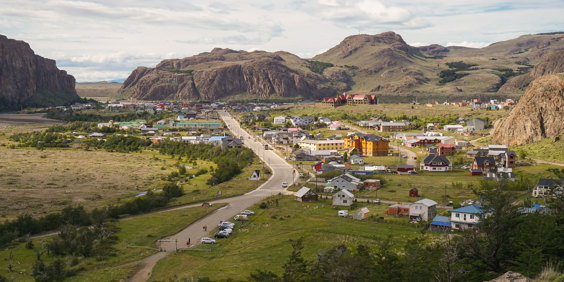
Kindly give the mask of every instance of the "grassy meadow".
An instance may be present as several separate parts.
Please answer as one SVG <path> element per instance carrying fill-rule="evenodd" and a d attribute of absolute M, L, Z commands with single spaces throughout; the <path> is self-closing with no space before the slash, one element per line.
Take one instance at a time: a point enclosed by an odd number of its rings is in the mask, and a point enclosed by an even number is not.
<path fill-rule="evenodd" d="M 282 272 L 282 266 L 287 260 L 292 250 L 289 240 L 303 238 L 305 247 L 303 254 L 306 259 L 313 260 L 319 251 L 341 244 L 351 246 L 363 244 L 371 247 L 391 235 L 395 244 L 404 244 L 408 239 L 420 236 L 420 228 L 415 224 L 407 224 L 407 218 L 386 217 L 379 222 L 376 217 L 362 221 L 337 217 L 337 211 L 344 208 L 332 207 L 330 201 L 324 200 L 313 203 L 303 203 L 295 201 L 289 196 L 277 196 L 269 199 L 270 203 L 267 209 L 259 209 L 258 205 L 252 208 L 256 213 L 244 224 L 237 223 L 233 234 L 230 238 L 218 240 L 218 244 L 202 246 L 169 256 L 158 262 L 149 281 L 166 281 L 208 277 L 212 280 L 223 280 L 228 279 L 245 280 L 251 272 L 259 269 L 272 271 L 278 274 Z M 384 206 L 367 205 L 369 209 L 379 216 L 383 216 Z M 426 235 L 425 240 L 432 240 L 435 234 Z M 356 203 L 355 210 L 366 205 Z"/>
<path fill-rule="evenodd" d="M 68 269 L 76 274 L 67 280 L 72 281 L 119 281 L 127 278 L 135 271 L 135 266 L 128 264 L 158 252 L 158 247 L 155 243 L 158 239 L 176 233 L 197 220 L 223 206 L 222 204 L 217 204 L 211 207 L 196 207 L 163 212 L 152 213 L 124 219 L 109 224 L 115 224 L 119 231 L 115 234 L 118 238 L 117 243 L 113 245 L 114 255 L 102 260 L 91 258 L 77 257 L 75 261 L 69 256 L 64 258 Z M 0 267 L 0 275 L 15 281 L 34 281 L 30 274 L 32 265 L 36 258 L 35 250 L 41 250 L 42 242 L 47 242 L 52 237 L 43 237 L 41 238 L 33 239 L 34 249 L 27 249 L 24 243 L 20 243 L 0 251 L 0 261 L 4 266 L 8 264 L 11 250 L 13 256 L 14 272 L 9 273 L 7 267 Z M 48 264 L 56 258 L 44 254 L 41 259 Z"/>

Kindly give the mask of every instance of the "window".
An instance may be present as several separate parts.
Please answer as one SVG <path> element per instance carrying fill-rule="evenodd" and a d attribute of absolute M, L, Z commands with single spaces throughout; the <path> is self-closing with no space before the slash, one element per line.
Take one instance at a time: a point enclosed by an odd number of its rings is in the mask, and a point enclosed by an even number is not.
<path fill-rule="evenodd" d="M 460 217 L 460 214 L 459 213 L 455 213 L 455 217 L 458 218 Z"/>
<path fill-rule="evenodd" d="M 474 219 L 474 215 L 470 215 L 470 219 Z"/>
<path fill-rule="evenodd" d="M 347 203 L 347 200 L 343 200 L 343 203 Z"/>

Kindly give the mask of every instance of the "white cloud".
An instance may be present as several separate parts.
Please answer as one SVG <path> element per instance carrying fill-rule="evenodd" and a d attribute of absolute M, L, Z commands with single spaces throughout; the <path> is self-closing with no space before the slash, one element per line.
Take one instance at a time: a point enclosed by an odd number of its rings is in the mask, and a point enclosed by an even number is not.
<path fill-rule="evenodd" d="M 338 44 L 344 37 L 361 32 L 373 34 L 391 30 L 400 33 L 405 40 L 415 45 L 437 44 L 482 47 L 493 42 L 514 38 L 522 34 L 563 30 L 564 22 L 564 7 L 561 0 L 526 1 L 522 0 L 461 0 L 453 1 L 431 0 L 294 0 L 290 1 L 268 0 L 259 1 L 243 0 L 177 0 L 173 1 L 139 0 L 0 0 L 0 32 L 8 37 L 26 41 L 37 54 L 57 60 L 57 64 L 81 81 L 95 79 L 125 78 L 136 66 L 155 66 L 161 59 L 189 56 L 210 50 L 215 47 L 246 50 L 255 49 L 271 51 L 285 50 L 305 57 L 311 57 Z"/>
<path fill-rule="evenodd" d="M 480 48 L 488 46 L 491 43 L 483 42 L 473 42 L 464 41 L 460 42 L 449 42 L 445 45 L 448 46 L 456 46 L 463 47 L 476 48 Z"/>

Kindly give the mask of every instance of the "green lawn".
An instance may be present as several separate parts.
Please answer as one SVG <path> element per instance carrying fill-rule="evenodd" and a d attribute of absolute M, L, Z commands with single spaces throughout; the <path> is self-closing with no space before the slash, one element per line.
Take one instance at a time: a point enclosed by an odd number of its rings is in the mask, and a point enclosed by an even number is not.
<path fill-rule="evenodd" d="M 288 196 L 278 196 L 270 199 L 273 205 L 266 209 L 260 209 L 256 206 L 252 208 L 256 213 L 244 226 L 237 223 L 232 238 L 219 240 L 217 245 L 202 246 L 166 257 L 157 264 L 149 281 L 166 281 L 208 277 L 213 280 L 223 280 L 228 279 L 245 280 L 251 272 L 257 269 L 270 270 L 276 273 L 281 273 L 282 265 L 286 262 L 291 251 L 289 239 L 304 238 L 304 255 L 306 259 L 313 260 L 319 251 L 341 244 L 351 246 L 361 244 L 373 247 L 380 240 L 392 235 L 395 243 L 401 244 L 412 238 L 420 235 L 420 229 L 414 224 L 407 223 L 407 218 L 386 217 L 380 223 L 375 218 L 362 221 L 337 217 L 337 211 L 342 208 L 332 207 L 327 200 L 314 203 L 301 203 Z M 385 206 L 367 206 L 381 217 Z M 433 234 L 429 234 L 426 238 L 431 241 Z M 359 209 L 363 204 L 357 204 Z M 277 198 L 279 205 L 275 205 Z"/>
<path fill-rule="evenodd" d="M 120 266 L 126 263 L 136 261 L 153 254 L 158 251 L 154 243 L 160 238 L 176 233 L 200 218 L 223 206 L 221 203 L 210 207 L 197 207 L 165 212 L 148 214 L 121 220 L 115 223 L 120 230 L 117 234 L 118 240 L 114 246 L 116 255 L 98 262 L 95 258 L 78 258 L 78 264 L 69 268 L 78 273 L 74 276 L 69 278 L 70 281 L 115 281 L 127 278 L 133 270 L 133 266 Z M 14 277 L 15 281 L 34 281 L 30 275 L 31 267 L 36 258 L 35 250 L 25 249 L 25 243 L 20 243 L 13 248 L 14 268 L 19 274 L 9 274 L 6 267 L 0 267 L 0 274 L 10 279 Z M 0 262 L 7 267 L 10 250 L 6 249 L 0 252 Z M 36 249 L 40 249 L 42 241 L 50 240 L 49 237 L 33 240 Z M 51 262 L 54 258 L 45 255 L 41 258 L 46 262 Z M 66 257 L 67 266 L 70 265 L 71 257 Z"/>
<path fill-rule="evenodd" d="M 255 158 L 255 161 L 250 165 L 243 169 L 241 173 L 229 181 L 213 186 L 206 184 L 206 182 L 211 176 L 210 172 L 191 179 L 188 183 L 182 185 L 186 194 L 175 199 L 169 205 L 178 205 L 203 201 L 240 195 L 255 189 L 267 180 L 272 175 L 263 173 L 260 181 L 253 181 L 247 180 L 255 169 L 258 169 L 262 171 L 263 166 L 258 158 Z M 198 165 L 191 171 L 195 171 L 201 167 L 207 168 L 209 171 L 209 166 L 214 164 L 207 162 L 198 160 Z M 222 194 L 218 194 L 220 190 Z"/>
<path fill-rule="evenodd" d="M 510 148 L 519 154 L 523 151 L 528 157 L 554 161 L 564 163 L 564 140 L 562 139 L 555 141 L 551 138 L 546 138 L 539 141 L 531 144 L 516 146 Z"/>

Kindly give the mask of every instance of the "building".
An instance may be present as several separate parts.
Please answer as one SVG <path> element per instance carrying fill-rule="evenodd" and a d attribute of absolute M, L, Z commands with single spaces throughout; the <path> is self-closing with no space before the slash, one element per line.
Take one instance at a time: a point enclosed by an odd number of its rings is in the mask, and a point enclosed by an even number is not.
<path fill-rule="evenodd" d="M 407 128 L 407 124 L 404 122 L 381 122 L 379 126 L 379 131 L 382 132 L 386 132 L 405 131 Z"/>
<path fill-rule="evenodd" d="M 346 190 L 342 190 L 332 195 L 332 205 L 337 206 L 351 206 L 353 203 L 355 199 L 354 195 L 350 192 Z"/>
<path fill-rule="evenodd" d="M 432 221 L 429 225 L 429 230 L 434 231 L 449 231 L 451 227 L 451 223 L 449 217 L 445 216 L 440 216 L 438 215 L 434 217 Z"/>
<path fill-rule="evenodd" d="M 450 223 L 451 221 L 451 229 L 456 230 L 475 230 L 477 229 L 476 225 L 479 223 L 480 219 L 484 213 L 480 204 L 474 204 L 474 205 L 470 205 L 462 207 L 457 209 L 453 209 L 451 212 Z"/>
<path fill-rule="evenodd" d="M 456 145 L 454 144 L 439 144 L 438 147 L 438 152 L 440 156 L 447 156 L 454 155 L 456 152 Z"/>
<path fill-rule="evenodd" d="M 486 127 L 486 121 L 480 118 L 475 118 L 467 122 L 467 127 L 471 127 L 474 129 L 472 130 L 479 131 L 484 130 Z"/>
<path fill-rule="evenodd" d="M 356 155 L 351 155 L 349 159 L 351 164 L 356 165 L 363 165 L 364 163 L 364 161 L 360 156 Z"/>
<path fill-rule="evenodd" d="M 418 193 L 418 189 L 414 187 L 415 188 L 410 189 L 409 192 L 409 197 L 419 197 Z"/>
<path fill-rule="evenodd" d="M 434 218 L 436 214 L 436 209 L 437 203 L 430 199 L 422 199 L 410 205 L 409 210 L 410 221 L 429 221 L 429 219 Z"/>
<path fill-rule="evenodd" d="M 381 181 L 378 179 L 366 179 L 368 180 L 364 180 L 363 185 L 364 188 L 368 190 L 376 190 L 380 188 L 381 186 Z"/>
<path fill-rule="evenodd" d="M 220 121 L 181 121 L 171 120 L 169 123 L 169 128 L 183 130 L 212 130 L 219 129 L 223 128 L 223 127 Z"/>
<path fill-rule="evenodd" d="M 472 170 L 480 170 L 484 173 L 485 173 L 490 170 L 494 170 L 496 168 L 496 164 L 494 158 L 492 157 L 475 157 L 471 167 Z"/>
<path fill-rule="evenodd" d="M 322 104 L 326 106 L 332 107 L 336 107 L 341 105 L 350 104 L 378 104 L 378 99 L 376 95 L 356 94 L 342 94 L 335 97 L 324 97 L 322 100 Z"/>
<path fill-rule="evenodd" d="M 386 215 L 391 216 L 391 215 L 396 216 L 408 216 L 409 214 L 410 205 L 408 204 L 403 204 L 397 203 L 399 204 L 394 204 L 389 206 L 387 210 L 385 212 Z"/>
<path fill-rule="evenodd" d="M 429 155 L 421 162 L 420 166 L 420 170 L 431 171 L 451 171 L 452 169 L 452 165 L 450 161 L 444 156 L 433 155 Z"/>
<path fill-rule="evenodd" d="M 360 220 L 362 220 L 370 217 L 370 210 L 366 207 L 364 207 L 360 209 L 353 215 L 353 219 Z"/>
<path fill-rule="evenodd" d="M 235 138 L 231 136 L 226 136 L 221 139 L 221 147 L 224 148 L 242 148 L 243 144 L 243 142 L 241 139 Z"/>
<path fill-rule="evenodd" d="M 273 124 L 278 125 L 282 125 L 286 124 L 286 117 L 284 116 L 276 116 L 278 117 L 274 117 L 273 122 Z"/>
<path fill-rule="evenodd" d="M 442 128 L 446 131 L 447 131 L 453 132 L 462 131 L 464 127 L 461 125 L 446 125 Z"/>
<path fill-rule="evenodd" d="M 389 141 L 379 136 L 368 134 L 361 134 L 357 133 L 348 136 L 344 138 L 344 149 L 350 153 L 348 154 L 357 153 L 366 156 L 385 156 L 388 154 L 389 146 Z"/>
<path fill-rule="evenodd" d="M 557 194 L 554 192 L 560 192 L 557 190 L 562 190 L 562 186 L 558 185 L 559 184 L 556 180 L 550 179 L 545 179 L 541 178 L 537 183 L 533 189 L 532 194 L 533 197 L 551 197 L 555 194 Z"/>
<path fill-rule="evenodd" d="M 313 116 L 295 116 L 290 119 L 290 120 L 293 125 L 294 126 L 300 128 L 304 128 L 313 123 L 315 119 L 314 118 Z"/>
<path fill-rule="evenodd" d="M 415 167 L 412 165 L 398 165 L 397 168 L 397 172 L 400 173 L 408 173 L 415 170 Z"/>
<path fill-rule="evenodd" d="M 318 200 L 318 196 L 314 191 L 309 188 L 305 187 L 302 187 L 301 189 L 297 191 L 294 195 L 296 200 L 302 202 L 314 202 Z"/>
<path fill-rule="evenodd" d="M 343 140 L 304 140 L 297 143 L 300 148 L 306 149 L 311 151 L 332 150 L 342 151 L 343 150 L 345 141 Z"/>
<path fill-rule="evenodd" d="M 517 156 L 515 152 L 513 151 L 505 151 L 501 156 L 504 168 L 515 168 L 516 164 L 516 160 Z"/>
<path fill-rule="evenodd" d="M 328 186 L 340 189 L 347 190 L 353 190 L 362 188 L 363 184 L 361 180 L 347 173 L 342 175 L 341 175 L 329 180 L 326 186 Z"/>

